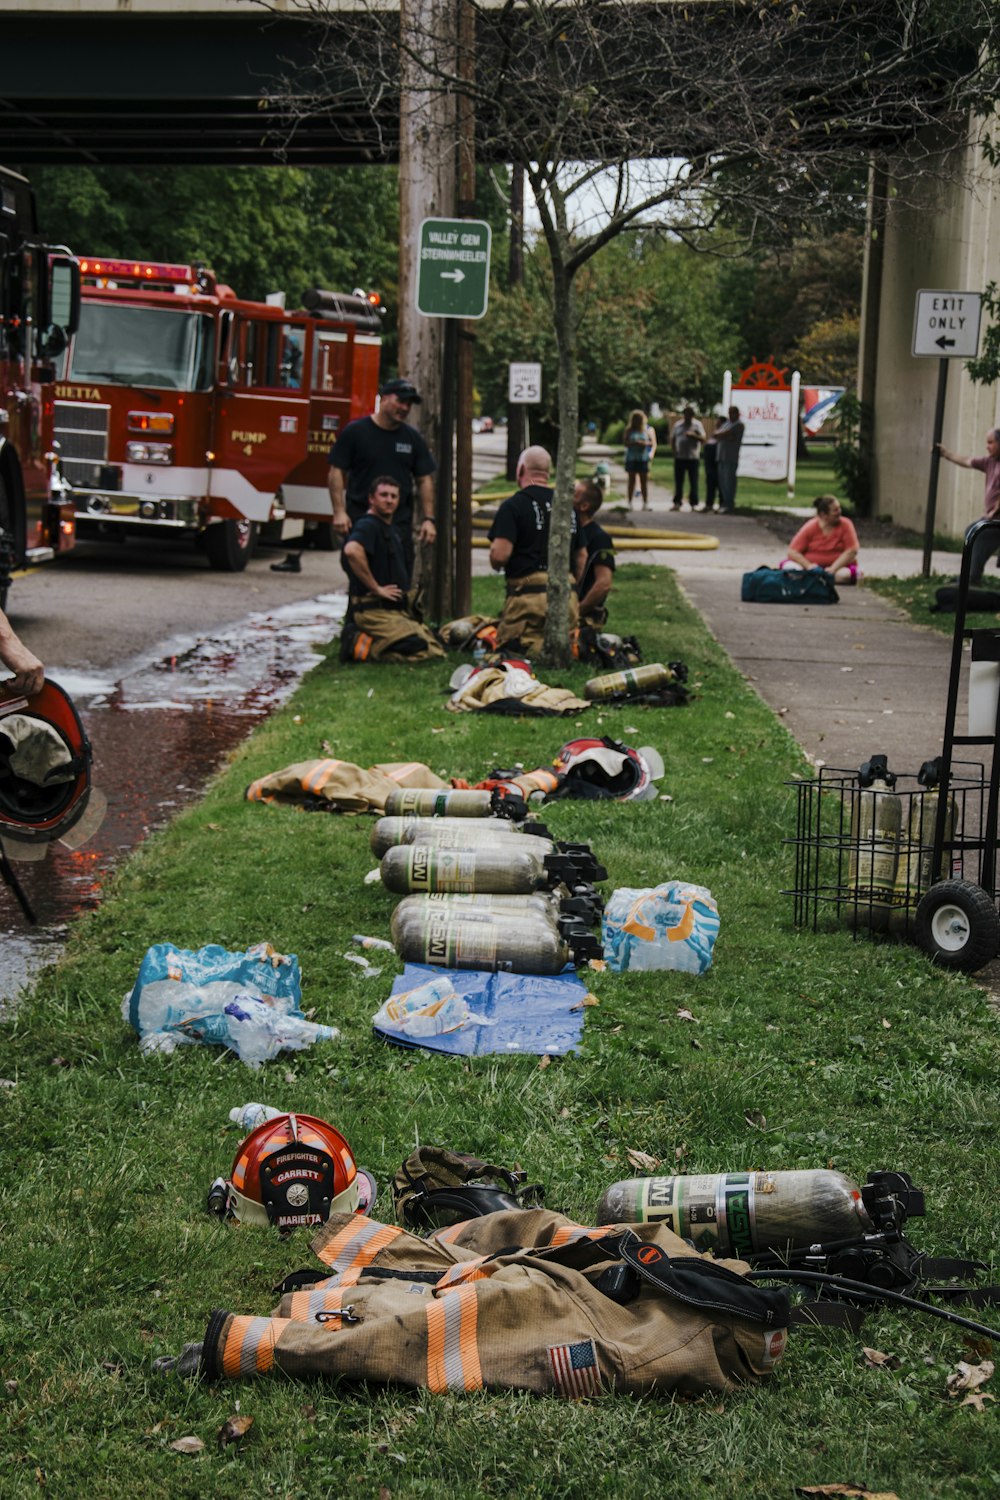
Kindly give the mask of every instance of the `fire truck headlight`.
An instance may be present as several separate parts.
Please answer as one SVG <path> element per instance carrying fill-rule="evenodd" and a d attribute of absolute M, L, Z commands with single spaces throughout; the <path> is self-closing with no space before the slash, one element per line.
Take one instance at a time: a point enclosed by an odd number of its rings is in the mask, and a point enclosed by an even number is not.
<path fill-rule="evenodd" d="M 136 463 L 145 463 L 159 465 L 169 465 L 173 460 L 173 447 L 169 444 L 129 442 L 126 446 L 126 455 L 129 462 Z"/>

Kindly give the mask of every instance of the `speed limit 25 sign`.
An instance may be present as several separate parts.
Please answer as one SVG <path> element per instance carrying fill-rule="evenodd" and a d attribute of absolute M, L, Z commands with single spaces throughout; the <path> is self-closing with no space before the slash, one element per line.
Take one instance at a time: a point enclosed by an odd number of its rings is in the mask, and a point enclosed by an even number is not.
<path fill-rule="evenodd" d="M 542 367 L 540 363 L 518 362 L 509 364 L 509 382 L 508 401 L 514 404 L 538 404 L 541 399 L 541 389 Z"/>

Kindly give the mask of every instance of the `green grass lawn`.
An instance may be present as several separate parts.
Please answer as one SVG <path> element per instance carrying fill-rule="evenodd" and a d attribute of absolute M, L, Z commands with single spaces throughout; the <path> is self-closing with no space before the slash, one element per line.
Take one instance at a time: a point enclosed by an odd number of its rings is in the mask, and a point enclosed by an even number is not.
<path fill-rule="evenodd" d="M 800 461 L 797 467 L 794 497 L 789 500 L 786 481 L 774 482 L 743 478 L 739 478 L 737 490 L 737 509 L 765 509 L 791 504 L 808 506 L 816 496 L 827 493 L 842 494 L 842 484 L 834 470 L 831 448 L 814 446 L 808 457 Z M 673 491 L 673 457 L 665 445 L 661 445 L 651 465 L 653 481 Z M 699 496 L 704 500 L 704 465 L 699 475 Z"/>
<path fill-rule="evenodd" d="M 944 575 L 934 575 L 928 579 L 918 578 L 882 578 L 865 580 L 872 588 L 906 611 L 914 623 L 927 626 L 950 637 L 954 635 L 955 612 L 934 612 L 931 608 L 935 601 L 937 589 L 952 582 L 952 578 Z M 966 616 L 966 628 L 971 629 L 997 629 L 1000 621 L 1000 587 L 987 575 L 983 586 L 996 588 L 997 606 L 996 612 L 970 611 Z"/>
<path fill-rule="evenodd" d="M 68 951 L 2 1028 L 2 1123 L 0 1495 L 283 1497 L 706 1496 L 714 1500 L 791 1498 L 797 1485 L 854 1481 L 913 1500 L 994 1495 L 1000 1487 L 997 1407 L 977 1413 L 946 1396 L 945 1377 L 959 1360 L 991 1355 L 956 1329 L 910 1313 L 876 1312 L 859 1338 L 835 1331 L 794 1332 L 776 1377 L 756 1389 L 698 1400 L 604 1398 L 588 1405 L 494 1393 L 464 1399 L 271 1378 L 257 1383 L 197 1385 L 152 1377 L 150 1360 L 201 1337 L 211 1308 L 266 1314 L 283 1275 L 313 1262 L 304 1235 L 284 1243 L 269 1230 L 220 1226 L 204 1209 L 209 1180 L 229 1169 L 237 1142 L 227 1112 L 251 1099 L 330 1118 L 384 1187 L 415 1142 L 438 1142 L 524 1168 L 547 1187 L 547 1203 L 589 1223 L 603 1188 L 632 1172 L 625 1153 L 636 1148 L 684 1172 L 835 1166 L 861 1181 L 871 1167 L 905 1168 L 927 1192 L 928 1217 L 912 1222 L 912 1238 L 931 1253 L 991 1257 L 1000 1225 L 997 1015 L 975 984 L 933 969 L 913 947 L 853 940 L 843 927 L 802 934 L 791 927 L 785 835 L 793 831 L 793 794 L 783 783 L 805 769 L 801 753 L 686 605 L 669 571 L 628 566 L 617 575 L 615 627 L 640 634 L 648 660 L 686 660 L 697 694 L 686 709 L 591 709 L 574 721 L 453 717 L 444 707 L 449 665 L 341 667 L 332 652 L 278 713 L 233 754 L 203 799 L 129 859 L 96 912 L 77 926 Z M 393 899 L 364 881 L 371 821 L 245 803 L 244 786 L 270 769 L 327 754 L 361 763 L 408 758 L 475 781 L 496 764 L 547 762 L 579 728 L 657 745 L 665 759 L 664 800 L 640 804 L 561 802 L 545 812 L 558 835 L 589 840 L 609 870 L 608 888 L 682 878 L 708 885 L 719 903 L 722 932 L 705 976 L 594 973 L 581 1053 L 540 1067 L 536 1058 L 458 1059 L 394 1050 L 374 1040 L 369 1025 L 396 968 L 368 980 L 343 956 L 355 931 L 385 936 Z M 250 1071 L 229 1054 L 196 1046 L 144 1059 L 118 1008 L 150 943 L 246 945 L 265 938 L 301 959 L 306 1009 L 343 1030 L 340 1040 Z M 236 1408 L 256 1420 L 242 1446 L 218 1451 L 215 1434 Z M 476 609 L 498 606 L 499 583 L 476 581 Z M 868 1368 L 862 1344 L 895 1356 L 899 1367 Z M 206 1445 L 193 1457 L 168 1446 L 190 1434 Z M 384 1190 L 375 1214 L 393 1216 Z M 580 688 L 580 668 L 560 680 Z"/>

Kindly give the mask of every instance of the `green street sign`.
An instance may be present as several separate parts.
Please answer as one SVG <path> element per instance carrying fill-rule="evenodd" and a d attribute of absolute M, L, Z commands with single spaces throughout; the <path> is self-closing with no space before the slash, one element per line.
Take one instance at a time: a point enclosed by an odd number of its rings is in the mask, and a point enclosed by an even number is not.
<path fill-rule="evenodd" d="M 488 302 L 491 229 L 488 223 L 478 220 L 427 218 L 420 224 L 416 294 L 417 312 L 424 316 L 479 319 L 485 315 Z"/>

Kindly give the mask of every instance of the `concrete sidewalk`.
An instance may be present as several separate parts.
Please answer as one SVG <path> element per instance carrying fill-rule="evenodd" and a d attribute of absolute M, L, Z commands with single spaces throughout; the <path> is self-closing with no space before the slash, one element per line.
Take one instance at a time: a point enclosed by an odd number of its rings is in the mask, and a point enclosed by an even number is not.
<path fill-rule="evenodd" d="M 815 762 L 853 769 L 873 753 L 885 753 L 895 771 L 915 773 L 923 761 L 940 753 L 943 739 L 952 638 L 912 624 L 902 611 L 863 586 L 841 589 L 838 606 L 773 606 L 740 602 L 741 574 L 763 564 L 776 565 L 783 554 L 780 537 L 751 514 L 724 516 L 672 511 L 668 490 L 652 485 L 650 512 L 631 511 L 632 523 L 719 537 L 719 548 L 713 551 L 648 551 L 615 543 L 622 560 L 654 563 L 674 568 L 684 591 L 733 661 Z M 922 560 L 920 550 L 900 547 L 862 547 L 861 564 L 866 576 L 920 576 Z M 935 553 L 932 571 L 953 574 L 959 565 L 956 554 Z M 955 728 L 964 733 L 967 709 L 963 685 Z M 613 483 L 621 490 L 626 476 L 612 464 Z M 789 515 L 788 540 L 801 523 L 796 515 Z M 964 752 L 974 759 L 979 746 Z"/>

